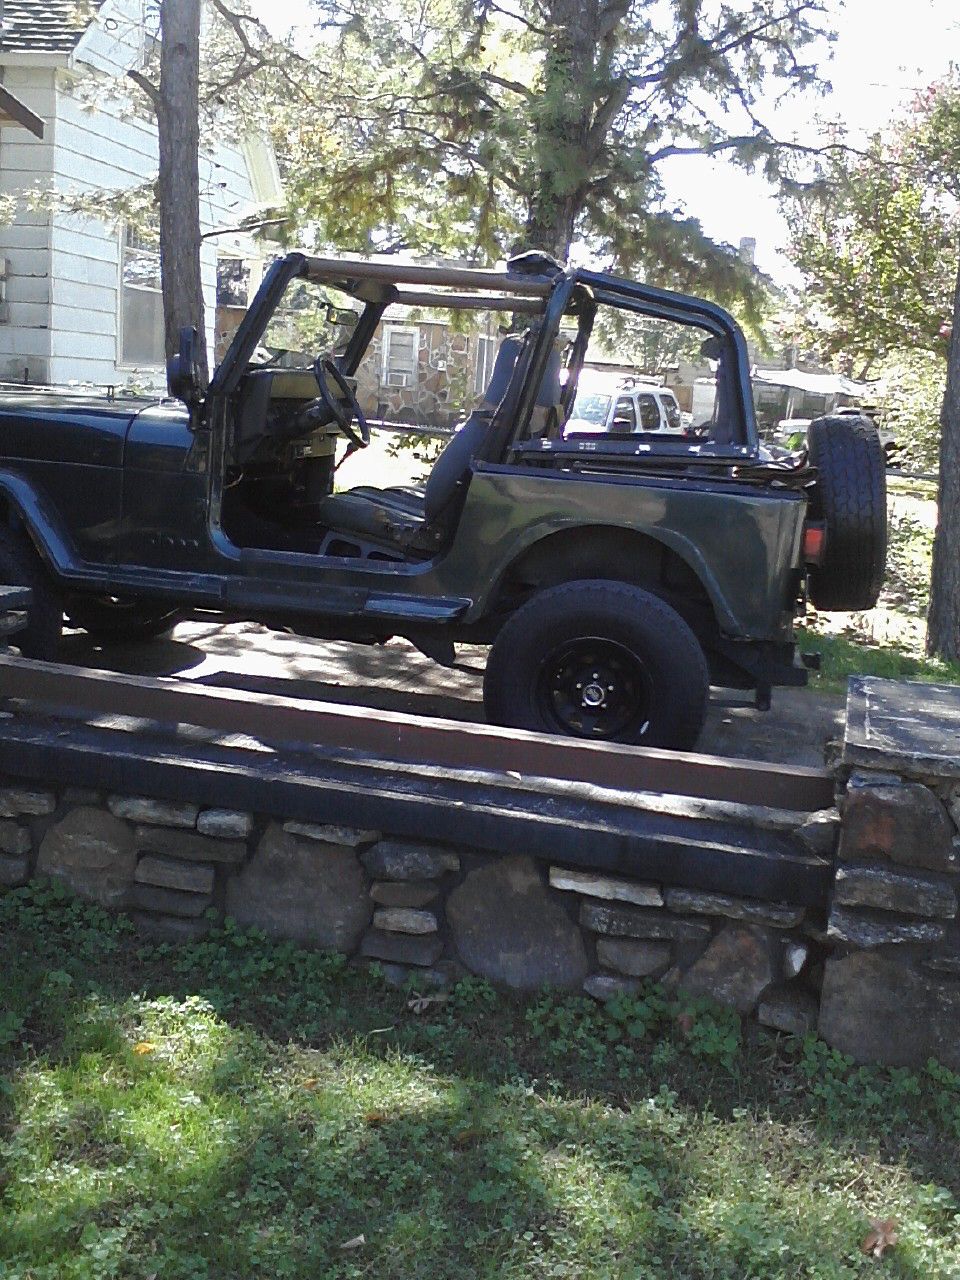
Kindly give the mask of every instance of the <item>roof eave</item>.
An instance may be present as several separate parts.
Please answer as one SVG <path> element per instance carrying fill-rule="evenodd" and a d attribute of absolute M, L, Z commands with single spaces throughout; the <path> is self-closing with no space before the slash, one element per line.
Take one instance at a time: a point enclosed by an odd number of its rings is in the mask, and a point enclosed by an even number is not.
<path fill-rule="evenodd" d="M 73 51 L 0 49 L 0 67 L 65 67 L 69 65 Z"/>

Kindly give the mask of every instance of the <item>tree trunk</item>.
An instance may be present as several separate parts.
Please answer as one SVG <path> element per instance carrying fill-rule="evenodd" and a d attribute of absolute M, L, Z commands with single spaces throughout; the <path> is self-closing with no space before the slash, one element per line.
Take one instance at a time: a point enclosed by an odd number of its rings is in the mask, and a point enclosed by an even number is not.
<path fill-rule="evenodd" d="M 522 248 L 541 249 L 566 262 L 576 227 L 610 127 L 616 112 L 609 106 L 621 102 L 611 68 L 613 37 L 627 10 L 620 0 L 547 0 L 545 7 L 550 35 L 549 49 L 542 68 L 542 87 L 531 123 L 538 168 L 533 190 L 529 192 Z"/>
<path fill-rule="evenodd" d="M 579 202 L 575 197 L 569 196 L 563 199 L 548 195 L 541 195 L 531 201 L 524 232 L 524 243 L 517 248 L 543 250 L 565 264 L 572 243 Z M 546 184 L 547 178 L 541 180 Z"/>
<path fill-rule="evenodd" d="M 162 0 L 160 7 L 160 79 L 157 103 L 159 153 L 158 195 L 160 215 L 161 280 L 165 330 L 165 349 L 168 357 L 179 350 L 181 327 L 196 327 L 199 337 L 197 356 L 204 383 L 208 374 L 200 264 L 199 165 L 199 57 L 201 0 Z"/>
<path fill-rule="evenodd" d="M 958 272 L 952 331 L 949 347 L 946 387 L 941 415 L 941 440 L 939 462 L 938 519 L 933 551 L 932 577 L 926 641 L 927 652 L 948 659 L 960 659 L 960 272 Z"/>

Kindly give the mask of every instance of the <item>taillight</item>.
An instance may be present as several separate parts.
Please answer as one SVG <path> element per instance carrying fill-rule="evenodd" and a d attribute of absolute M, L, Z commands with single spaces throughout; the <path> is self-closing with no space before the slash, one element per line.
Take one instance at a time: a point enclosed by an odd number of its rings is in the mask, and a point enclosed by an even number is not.
<path fill-rule="evenodd" d="M 822 523 L 809 522 L 804 525 L 802 539 L 802 554 L 804 562 L 811 565 L 818 565 L 822 563 L 826 545 L 826 526 Z"/>

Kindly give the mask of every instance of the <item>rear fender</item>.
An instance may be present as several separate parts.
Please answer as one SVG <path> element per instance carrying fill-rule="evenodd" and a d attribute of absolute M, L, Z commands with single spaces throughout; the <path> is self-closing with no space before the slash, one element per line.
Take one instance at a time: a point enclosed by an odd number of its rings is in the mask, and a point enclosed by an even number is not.
<path fill-rule="evenodd" d="M 634 530 L 599 525 L 558 531 L 534 541 L 511 563 L 499 585 L 499 598 L 526 588 L 543 589 L 567 581 L 590 578 L 607 578 L 632 583 L 651 591 L 676 607 L 677 598 L 684 598 L 696 607 L 696 611 L 708 610 L 716 626 L 716 608 L 708 584 L 686 557 L 675 550 L 668 542 Z"/>

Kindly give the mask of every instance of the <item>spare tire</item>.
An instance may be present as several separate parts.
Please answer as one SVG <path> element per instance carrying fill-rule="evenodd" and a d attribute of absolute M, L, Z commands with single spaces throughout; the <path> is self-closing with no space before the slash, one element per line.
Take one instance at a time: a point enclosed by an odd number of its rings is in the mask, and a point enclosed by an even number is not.
<path fill-rule="evenodd" d="M 870 609 L 875 605 L 883 582 L 886 562 L 887 522 L 885 461 L 879 434 L 873 422 L 865 416 L 838 415 L 814 419 L 808 430 L 808 458 L 817 471 L 810 502 L 810 518 L 824 521 L 826 529 L 825 555 L 821 564 L 809 570 L 808 585 L 810 600 L 817 609 L 842 611 Z"/>

